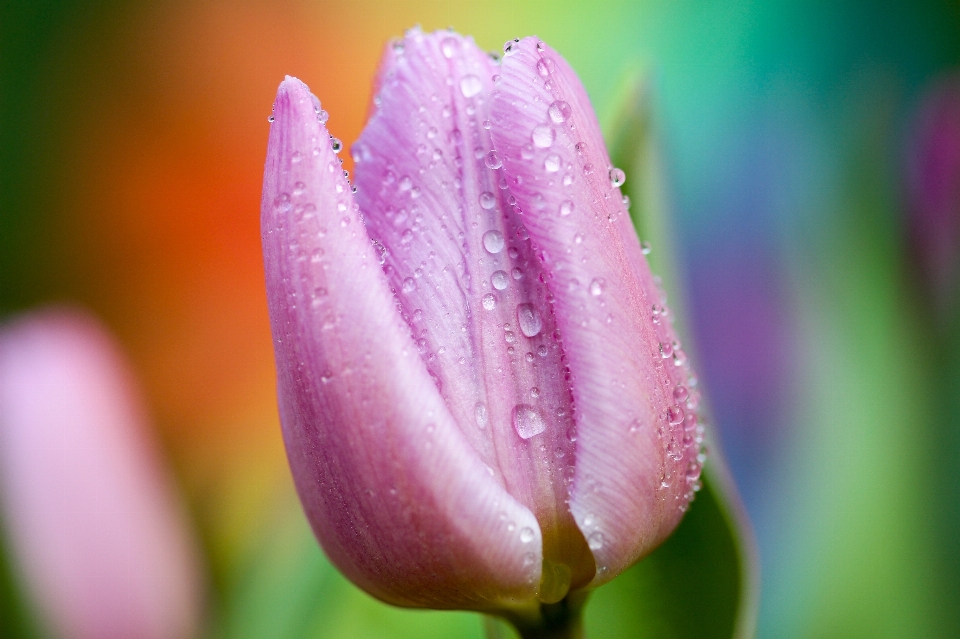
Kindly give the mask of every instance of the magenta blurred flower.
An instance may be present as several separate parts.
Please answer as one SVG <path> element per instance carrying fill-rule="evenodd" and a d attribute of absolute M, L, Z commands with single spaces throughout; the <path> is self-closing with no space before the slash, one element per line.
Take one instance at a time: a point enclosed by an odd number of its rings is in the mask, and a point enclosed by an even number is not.
<path fill-rule="evenodd" d="M 17 566 L 44 629 L 61 639 L 188 639 L 198 630 L 201 592 L 197 552 L 168 479 L 145 433 L 145 418 L 127 367 L 103 329 L 90 318 L 72 311 L 48 310 L 26 316 L 0 329 L 0 504 Z"/>
<path fill-rule="evenodd" d="M 269 142 L 261 208 L 267 289 L 276 350 L 280 412 L 290 464 L 307 517 L 332 561 L 355 583 L 386 602 L 407 606 L 498 610 L 559 601 L 572 591 L 605 583 L 651 550 L 673 531 L 693 496 L 703 461 L 691 375 L 618 189 L 625 176 L 611 165 L 589 100 L 576 75 L 560 55 L 535 38 L 507 42 L 502 65 L 457 33 L 412 31 L 385 50 L 372 117 L 351 152 L 356 163 L 355 194 L 337 156 L 341 143 L 329 136 L 320 103 L 299 80 L 287 77 L 278 90 Z"/>
<path fill-rule="evenodd" d="M 909 150 L 907 173 L 908 206 L 910 210 L 909 225 L 911 239 L 918 264 L 938 306 L 949 307 L 956 301 L 958 280 L 960 276 L 960 75 L 954 75 L 940 80 L 925 96 L 916 115 L 915 128 Z"/>

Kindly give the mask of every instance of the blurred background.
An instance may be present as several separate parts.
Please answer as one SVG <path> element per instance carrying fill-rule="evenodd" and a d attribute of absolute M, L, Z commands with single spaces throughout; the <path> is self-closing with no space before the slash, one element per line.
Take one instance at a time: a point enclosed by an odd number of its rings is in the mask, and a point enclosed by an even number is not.
<path fill-rule="evenodd" d="M 4 0 L 0 2 L 0 315 L 51 302 L 75 302 L 95 312 L 115 332 L 139 375 L 159 439 L 202 537 L 212 578 L 212 604 L 252 637 L 289 636 L 257 628 L 252 611 L 266 595 L 248 583 L 302 584 L 300 597 L 324 599 L 347 636 L 481 636 L 477 621 L 450 613 L 399 613 L 373 602 L 350 589 L 316 554 L 301 562 L 303 534 L 286 539 L 273 522 L 299 517 L 280 436 L 259 240 L 259 199 L 271 103 L 285 73 L 302 78 L 322 100 L 332 133 L 348 144 L 360 133 L 382 44 L 417 22 L 427 29 L 452 26 L 495 51 L 509 38 L 536 33 L 565 55 L 584 81 L 607 132 L 613 131 L 631 80 L 641 76 L 660 180 L 660 202 L 673 233 L 672 264 L 664 275 L 685 321 L 716 428 L 759 541 L 762 571 L 759 637 L 960 637 L 960 287 L 960 6 L 955 2 L 662 1 L 430 2 L 231 1 L 159 2 Z M 300 606 L 277 590 L 271 606 Z M 311 608 L 299 623 L 308 625 L 324 614 Z"/>

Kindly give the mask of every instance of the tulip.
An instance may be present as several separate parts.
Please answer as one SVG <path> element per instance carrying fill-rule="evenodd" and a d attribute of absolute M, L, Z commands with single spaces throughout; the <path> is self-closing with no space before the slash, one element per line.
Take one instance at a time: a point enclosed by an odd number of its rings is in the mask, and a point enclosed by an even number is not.
<path fill-rule="evenodd" d="M 189 639 L 198 629 L 201 592 L 196 548 L 167 477 L 145 433 L 145 419 L 128 371 L 110 338 L 93 320 L 77 312 L 49 310 L 25 316 L 0 329 L 0 507 L 17 572 L 23 577 L 30 605 L 46 634 L 61 639 Z"/>
<path fill-rule="evenodd" d="M 369 121 L 352 151 L 357 173 L 351 186 L 319 101 L 300 80 L 289 77 L 279 86 L 271 124 L 262 198 L 262 233 L 268 301 L 276 353 L 279 407 L 286 449 L 299 496 L 316 536 L 334 564 L 357 585 L 381 600 L 400 606 L 477 610 L 506 616 L 535 637 L 553 610 L 571 610 L 588 590 L 608 581 L 654 548 L 673 531 L 697 489 L 702 460 L 693 377 L 619 191 L 625 176 L 611 165 L 590 102 L 573 69 L 555 51 L 534 37 L 507 42 L 501 63 L 452 30 L 426 34 L 415 28 L 385 50 Z"/>

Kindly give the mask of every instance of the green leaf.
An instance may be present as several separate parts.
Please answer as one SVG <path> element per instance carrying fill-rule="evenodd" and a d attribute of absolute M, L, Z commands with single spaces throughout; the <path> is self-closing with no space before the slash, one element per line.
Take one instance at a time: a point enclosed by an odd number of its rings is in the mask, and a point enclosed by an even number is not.
<path fill-rule="evenodd" d="M 35 639 L 40 636 L 32 612 L 29 607 L 10 554 L 11 549 L 9 541 L 4 533 L 4 528 L 2 518 L 0 518 L 0 637 L 7 639 Z"/>
<path fill-rule="evenodd" d="M 594 593 L 586 608 L 586 628 L 589 639 L 643 638 L 674 639 L 746 639 L 753 636 L 757 599 L 757 578 L 752 547 L 737 523 L 738 516 L 724 495 L 726 482 L 715 469 L 720 463 L 712 459 L 705 470 L 702 489 L 675 533 L 650 555 Z"/>

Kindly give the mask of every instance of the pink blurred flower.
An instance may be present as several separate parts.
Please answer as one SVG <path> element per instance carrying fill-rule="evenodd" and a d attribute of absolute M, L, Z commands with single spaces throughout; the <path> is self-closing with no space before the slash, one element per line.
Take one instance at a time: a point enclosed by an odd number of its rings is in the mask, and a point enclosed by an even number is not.
<path fill-rule="evenodd" d="M 128 370 L 111 339 L 93 319 L 73 311 L 47 310 L 22 317 L 0 330 L 0 499 L 16 564 L 42 624 L 61 639 L 187 639 L 197 631 L 201 594 L 197 553 L 169 481 L 147 436 L 145 416 Z"/>
<path fill-rule="evenodd" d="M 945 309 L 955 302 L 960 271 L 960 74 L 941 79 L 925 96 L 918 111 L 909 151 L 907 171 L 907 187 L 910 235 L 918 264 L 938 306 Z"/>
<path fill-rule="evenodd" d="M 289 77 L 279 85 L 263 183 L 262 226 L 268 299 L 276 351 L 280 412 L 289 460 L 301 499 L 314 531 L 331 559 L 350 579 L 381 600 L 405 606 L 499 610 L 560 601 L 570 592 L 605 583 L 659 544 L 675 528 L 697 488 L 702 460 L 692 377 L 618 189 L 625 177 L 611 165 L 590 102 L 576 75 L 560 55 L 535 38 L 507 42 L 502 65 L 457 33 L 412 31 L 385 50 L 371 119 L 352 151 L 356 165 L 355 194 L 338 157 L 340 142 L 329 137 L 319 100 L 300 81 Z"/>

